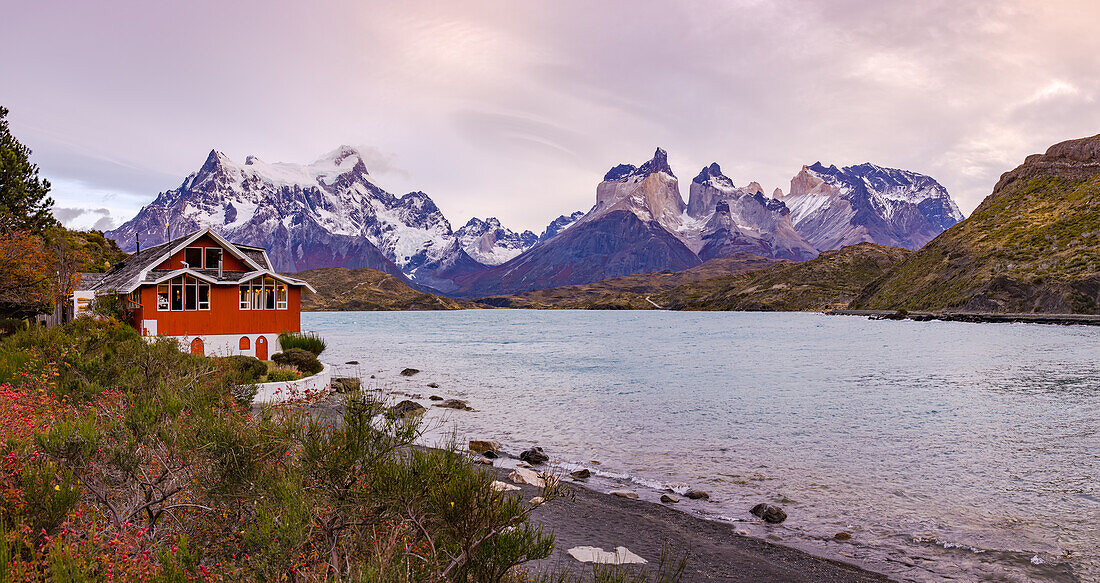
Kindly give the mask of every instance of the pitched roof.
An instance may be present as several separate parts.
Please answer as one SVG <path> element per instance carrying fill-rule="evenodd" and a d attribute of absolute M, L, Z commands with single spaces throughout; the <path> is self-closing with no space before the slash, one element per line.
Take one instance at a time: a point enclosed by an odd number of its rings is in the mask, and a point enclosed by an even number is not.
<path fill-rule="evenodd" d="M 227 285 L 249 280 L 260 275 L 270 275 L 291 285 L 301 285 L 314 292 L 312 286 L 301 280 L 279 275 L 272 271 L 264 249 L 250 246 L 235 245 L 208 228 L 205 228 L 161 244 L 136 252 L 117 264 L 104 274 L 84 274 L 101 276 L 81 280 L 80 290 L 115 290 L 122 293 L 128 293 L 142 285 L 153 284 L 185 273 L 215 284 Z M 195 270 L 190 268 L 175 270 L 157 270 L 153 269 L 179 250 L 204 235 L 208 235 L 249 266 L 255 268 L 250 271 L 224 271 L 220 274 L 215 270 Z"/>

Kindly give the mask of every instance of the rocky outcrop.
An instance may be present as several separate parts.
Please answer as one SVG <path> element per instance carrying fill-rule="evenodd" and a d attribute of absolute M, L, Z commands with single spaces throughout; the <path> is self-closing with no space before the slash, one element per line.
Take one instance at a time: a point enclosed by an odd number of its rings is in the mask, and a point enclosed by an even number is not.
<path fill-rule="evenodd" d="M 944 187 L 930 177 L 909 171 L 881 167 L 868 163 L 839 169 L 835 166 L 825 167 L 819 162 L 803 168 L 792 180 L 790 192 L 781 199 L 790 210 L 792 221 L 797 232 L 819 251 L 830 250 L 862 242 L 916 249 L 964 218 Z"/>
<path fill-rule="evenodd" d="M 654 221 L 672 233 L 680 227 L 685 205 L 680 195 L 677 180 L 667 162 L 667 153 L 658 147 L 652 159 L 637 168 L 628 164 L 616 166 L 609 171 L 597 188 L 596 205 L 580 222 L 596 220 L 601 216 L 619 210 L 626 210 L 634 213 L 643 221 Z"/>

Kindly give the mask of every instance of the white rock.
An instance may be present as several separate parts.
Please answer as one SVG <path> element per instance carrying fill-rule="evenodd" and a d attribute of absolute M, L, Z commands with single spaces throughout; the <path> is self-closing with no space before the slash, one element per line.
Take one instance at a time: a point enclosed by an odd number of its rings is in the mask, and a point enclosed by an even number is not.
<path fill-rule="evenodd" d="M 517 486 L 500 481 L 492 481 L 491 488 L 495 491 L 500 492 L 513 491 L 517 491 L 521 489 Z"/>
<path fill-rule="evenodd" d="M 639 495 L 635 491 L 629 490 L 612 490 L 609 494 L 625 498 L 632 499 L 638 499 Z"/>
<path fill-rule="evenodd" d="M 643 564 L 648 562 L 646 560 L 630 551 L 626 547 L 620 546 L 616 547 L 614 552 L 605 551 L 601 548 L 597 547 L 583 546 L 579 546 L 568 549 L 567 553 L 575 559 L 581 562 L 588 562 L 602 564 L 613 564 L 617 565 L 626 564 Z"/>
<path fill-rule="evenodd" d="M 544 479 L 536 472 L 532 470 L 524 468 L 516 468 L 508 476 L 512 481 L 518 484 L 529 484 L 541 488 L 545 487 L 546 483 Z"/>
<path fill-rule="evenodd" d="M 530 500 L 530 504 L 533 506 L 537 506 L 542 505 L 545 501 L 546 500 L 542 497 L 535 497 Z"/>

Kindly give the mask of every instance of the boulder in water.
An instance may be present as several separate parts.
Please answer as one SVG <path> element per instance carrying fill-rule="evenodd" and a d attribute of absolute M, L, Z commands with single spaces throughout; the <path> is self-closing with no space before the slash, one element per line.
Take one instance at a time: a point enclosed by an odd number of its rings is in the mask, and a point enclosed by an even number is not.
<path fill-rule="evenodd" d="M 540 464 L 549 461 L 549 457 L 544 453 L 541 447 L 535 446 L 521 453 L 519 457 L 520 460 L 533 464 Z"/>
<path fill-rule="evenodd" d="M 408 400 L 403 400 L 396 405 L 390 408 L 389 413 L 390 417 L 406 417 L 412 415 L 422 415 L 427 409 L 414 401 Z"/>
<path fill-rule="evenodd" d="M 583 469 L 576 470 L 570 473 L 570 476 L 575 479 L 586 479 L 590 477 L 591 473 L 587 468 L 581 468 Z"/>
<path fill-rule="evenodd" d="M 469 440 L 469 451 L 476 453 L 484 453 L 490 451 L 495 451 L 499 450 L 503 447 L 499 442 L 488 440 Z"/>
<path fill-rule="evenodd" d="M 787 514 L 780 507 L 764 503 L 761 503 L 751 508 L 750 513 L 767 523 L 772 524 L 776 524 L 781 523 L 786 520 Z"/>
<path fill-rule="evenodd" d="M 662 494 L 660 498 L 660 502 L 671 504 L 679 502 L 679 498 L 668 494 Z"/>
<path fill-rule="evenodd" d="M 694 500 L 709 500 L 710 496 L 707 492 L 700 490 L 693 489 L 689 489 L 684 495 L 688 498 Z"/>
<path fill-rule="evenodd" d="M 410 377 L 422 371 L 418 369 L 412 368 L 406 368 L 401 371 L 401 376 Z"/>

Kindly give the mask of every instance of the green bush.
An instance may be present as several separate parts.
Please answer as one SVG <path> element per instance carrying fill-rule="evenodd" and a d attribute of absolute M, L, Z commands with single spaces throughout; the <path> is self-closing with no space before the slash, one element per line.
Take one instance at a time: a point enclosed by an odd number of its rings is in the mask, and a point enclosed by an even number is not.
<path fill-rule="evenodd" d="M 97 293 L 89 307 L 92 314 L 122 321 L 129 321 L 131 316 L 127 300 L 115 290 L 108 290 L 102 293 Z"/>
<path fill-rule="evenodd" d="M 258 382 L 267 372 L 267 365 L 262 361 L 254 357 L 243 355 L 233 355 L 223 359 L 233 371 L 233 378 L 235 382 L 242 384 L 246 384 Z"/>
<path fill-rule="evenodd" d="M 318 356 L 324 351 L 327 346 L 323 338 L 314 333 L 282 333 L 279 337 L 279 341 L 281 346 L 284 351 L 290 349 L 300 349 L 308 351 Z"/>
<path fill-rule="evenodd" d="M 275 366 L 267 374 L 265 382 L 282 382 L 298 380 L 302 376 L 295 368 L 280 366 Z"/>
<path fill-rule="evenodd" d="M 315 374 L 319 372 L 323 369 L 323 365 L 319 362 L 315 354 L 306 350 L 295 348 L 290 348 L 283 351 L 272 356 L 272 360 L 277 364 L 285 366 L 291 366 L 308 375 Z"/>

